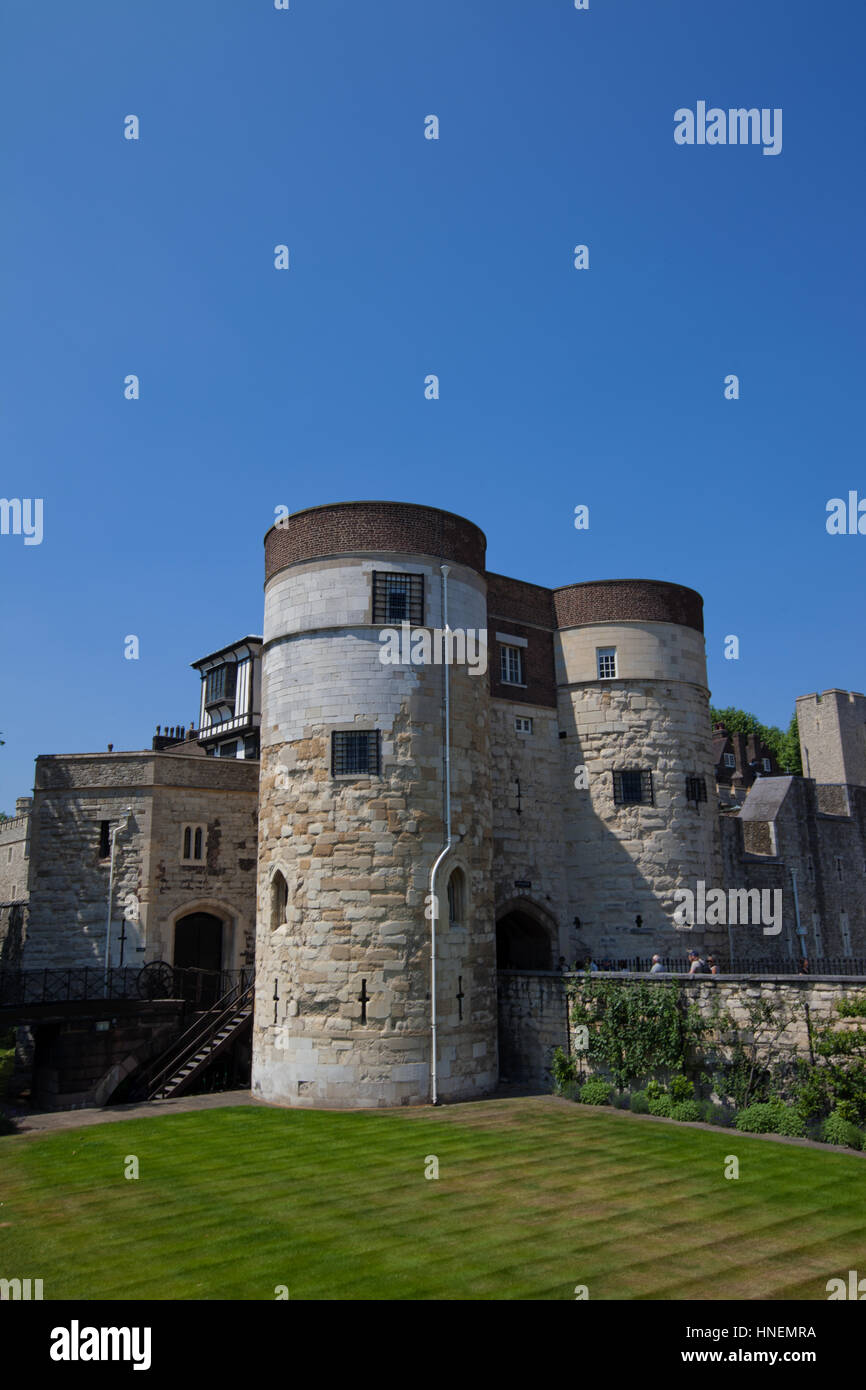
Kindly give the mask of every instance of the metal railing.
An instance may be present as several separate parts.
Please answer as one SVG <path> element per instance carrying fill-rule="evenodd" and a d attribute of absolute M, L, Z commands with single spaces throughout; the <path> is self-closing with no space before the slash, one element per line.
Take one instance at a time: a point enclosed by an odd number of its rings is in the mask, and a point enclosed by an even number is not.
<path fill-rule="evenodd" d="M 239 980 L 221 997 L 207 1013 L 200 1015 L 186 1032 L 172 1042 L 168 1048 L 136 1078 L 136 1093 L 151 1099 L 160 1088 L 228 1023 L 236 1014 L 251 1012 L 253 1003 L 254 981 L 251 977 L 247 982 Z"/>
<path fill-rule="evenodd" d="M 148 965 L 105 970 L 99 966 L 62 969 L 25 970 L 0 970 L 0 1008 L 93 1001 L 118 1001 L 179 1000 L 193 1008 L 210 1008 L 234 987 L 245 988 L 255 976 L 252 967 L 229 971 L 208 971 L 191 968 L 175 968 L 163 962 L 153 962 Z"/>
<path fill-rule="evenodd" d="M 795 975 L 866 976 L 866 957 L 808 957 L 805 969 L 803 956 L 785 957 L 734 958 L 731 962 L 715 955 L 719 975 Z M 597 957 L 592 960 L 599 973 L 647 974 L 651 971 L 652 957 Z M 689 974 L 692 963 L 688 957 L 660 956 L 664 973 Z M 586 970 L 586 961 L 578 961 L 562 968 L 567 974 Z M 707 952 L 701 952 L 703 959 L 707 961 Z"/>

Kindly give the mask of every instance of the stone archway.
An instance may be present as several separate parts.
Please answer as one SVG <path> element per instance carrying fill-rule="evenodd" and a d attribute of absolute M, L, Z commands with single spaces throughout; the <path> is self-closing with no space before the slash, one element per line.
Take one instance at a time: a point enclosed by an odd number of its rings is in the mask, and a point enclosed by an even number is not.
<path fill-rule="evenodd" d="M 179 918 L 175 923 L 174 938 L 174 966 L 179 969 L 195 969 L 218 973 L 222 968 L 224 921 L 211 912 L 195 911 Z"/>
<path fill-rule="evenodd" d="M 554 949 L 556 938 L 556 927 L 547 913 L 528 900 L 514 899 L 497 912 L 496 936 L 497 970 L 551 970 L 555 968 Z"/>

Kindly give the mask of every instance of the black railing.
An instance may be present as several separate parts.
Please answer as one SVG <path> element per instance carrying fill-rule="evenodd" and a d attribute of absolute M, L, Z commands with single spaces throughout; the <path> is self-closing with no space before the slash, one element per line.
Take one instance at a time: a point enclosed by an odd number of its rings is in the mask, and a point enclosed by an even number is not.
<path fill-rule="evenodd" d="M 254 981 L 251 977 L 246 981 L 240 979 L 220 998 L 207 1013 L 200 1015 L 187 1031 L 172 1042 L 168 1049 L 136 1078 L 136 1094 L 151 1099 L 174 1074 L 214 1037 L 217 1032 L 237 1014 L 251 1011 L 253 1003 Z"/>
<path fill-rule="evenodd" d="M 804 968 L 804 957 L 736 959 L 729 962 L 716 954 L 717 973 L 724 975 L 791 975 L 866 976 L 866 957 L 809 957 Z M 593 959 L 593 963 L 599 973 L 613 973 L 646 974 L 651 971 L 652 957 L 598 957 Z M 677 974 L 689 974 L 692 963 L 688 958 L 661 955 L 660 961 L 664 973 Z M 585 971 L 586 961 L 578 961 L 563 967 L 566 972 Z M 703 960 L 707 961 L 707 953 L 702 953 Z"/>
<path fill-rule="evenodd" d="M 179 1000 L 193 1008 L 210 1008 L 233 988 L 244 989 L 255 976 L 252 967 L 231 971 L 207 971 L 191 968 L 179 969 L 162 962 L 154 962 L 144 966 L 105 969 L 97 966 L 64 969 L 24 970 L 0 970 L 0 1008 L 93 1001 L 130 1001 Z"/>

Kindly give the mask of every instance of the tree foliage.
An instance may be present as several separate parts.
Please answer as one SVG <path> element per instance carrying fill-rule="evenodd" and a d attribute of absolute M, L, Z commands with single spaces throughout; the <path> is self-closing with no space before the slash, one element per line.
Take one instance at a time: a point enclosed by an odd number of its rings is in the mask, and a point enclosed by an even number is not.
<path fill-rule="evenodd" d="M 735 707 L 718 708 L 710 706 L 711 723 L 722 723 L 728 733 L 756 734 L 771 752 L 778 765 L 785 773 L 802 774 L 798 728 L 796 713 L 792 716 L 786 733 L 777 726 L 766 726 L 753 714 Z"/>

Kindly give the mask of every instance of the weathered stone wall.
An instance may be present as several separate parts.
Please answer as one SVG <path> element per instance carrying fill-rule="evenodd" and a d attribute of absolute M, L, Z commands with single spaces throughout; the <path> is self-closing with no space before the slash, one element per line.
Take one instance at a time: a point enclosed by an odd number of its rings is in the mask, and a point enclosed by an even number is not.
<path fill-rule="evenodd" d="M 810 1056 L 809 1030 L 833 1022 L 838 1028 L 857 1027 L 862 1020 L 841 1020 L 834 1005 L 842 998 L 866 999 L 866 978 L 722 976 L 643 976 L 639 979 L 654 986 L 676 979 L 708 1021 L 718 1012 L 728 1012 L 741 1030 L 749 1028 L 748 1001 L 769 1000 L 786 1026 L 773 1051 L 778 1060 Z M 500 1070 L 504 1080 L 550 1085 L 550 1058 L 556 1046 L 577 1053 L 577 1024 L 572 1019 L 569 1033 L 566 1023 L 566 986 L 580 978 L 553 972 L 500 972 L 498 977 Z"/>
<path fill-rule="evenodd" d="M 0 823 L 0 904 L 25 901 L 28 897 L 29 852 L 28 848 L 29 826 L 29 814 L 14 816 Z"/>
<path fill-rule="evenodd" d="M 804 775 L 820 783 L 866 785 L 866 696 L 858 692 L 831 689 L 819 694 L 811 694 L 797 698 L 796 709 Z"/>
<path fill-rule="evenodd" d="M 38 1107 L 49 1110 L 81 1108 L 106 1105 L 124 1080 L 163 1051 L 183 1030 L 183 1005 L 177 1001 L 138 1005 L 128 1015 L 105 1019 L 110 1028 L 97 1031 L 95 1018 L 83 1018 L 58 1024 L 33 1027 L 32 1100 Z"/>
<path fill-rule="evenodd" d="M 560 973 L 527 973 L 500 971 L 498 977 L 499 1071 L 502 1083 L 520 1082 L 546 1090 L 552 1089 L 550 1059 L 557 1045 L 566 1050 L 569 1044 L 566 995 Z"/>
<path fill-rule="evenodd" d="M 372 570 L 423 573 L 425 582 L 425 627 L 442 627 L 441 573 L 431 558 L 414 554 L 341 557 L 290 565 L 271 578 L 266 591 L 258 900 L 257 998 L 252 1089 L 262 1097 L 294 1105 L 372 1106 L 424 1102 L 430 1094 L 430 922 L 424 911 L 430 869 L 443 845 L 443 665 L 384 665 L 378 627 L 371 622 Z M 452 665 L 452 825 L 461 842 L 440 870 L 440 941 L 437 960 L 439 1093 L 448 1099 L 483 1094 L 495 1085 L 495 959 L 486 677 Z M 331 733 L 354 728 L 381 731 L 382 775 L 340 779 L 331 776 Z M 449 577 L 449 618 L 452 629 L 486 629 L 485 587 L 482 577 L 455 563 Z M 465 921 L 448 924 L 446 881 L 455 866 L 466 875 Z M 284 926 L 273 920 L 272 885 L 278 871 L 289 886 L 289 906 Z M 360 997 L 363 988 L 369 998 L 364 1024 Z"/>
<path fill-rule="evenodd" d="M 258 763 L 167 753 L 121 753 L 38 758 L 32 824 L 32 873 L 30 922 L 23 965 L 28 969 L 89 966 L 104 961 L 110 858 L 100 855 L 100 823 L 105 820 L 113 827 L 125 820 L 127 806 L 132 808 L 131 822 L 117 835 L 112 924 L 111 964 L 118 964 L 121 919 L 127 916 L 124 964 L 133 965 L 160 959 L 173 960 L 174 924 L 186 912 L 209 911 L 224 919 L 223 968 L 236 968 L 252 957 Z M 181 864 L 181 827 L 184 822 L 206 824 L 206 857 L 202 866 Z M 131 902 L 139 904 L 139 922 L 134 920 Z"/>
<path fill-rule="evenodd" d="M 717 887 L 721 870 L 717 817 L 712 793 L 714 778 L 703 638 L 694 628 L 667 623 L 604 624 L 558 633 L 557 670 L 560 687 L 559 725 L 569 736 L 560 745 L 572 775 L 564 787 L 562 807 L 564 862 L 569 890 L 565 916 L 569 924 L 577 917 L 581 926 L 573 928 L 569 959 L 587 944 L 594 954 L 679 954 L 692 945 L 714 946 L 711 934 L 696 926 L 686 934 L 673 923 L 675 888 L 695 889 L 698 879 Z M 652 772 L 654 804 L 615 805 L 613 771 L 640 768 Z M 618 679 L 597 680 L 596 648 L 616 647 Z M 686 776 L 703 776 L 709 800 L 697 804 L 686 797 Z M 586 766 L 589 789 L 574 788 L 573 768 Z"/>
<path fill-rule="evenodd" d="M 0 904 L 0 970 L 16 970 L 21 968 L 27 927 L 28 904 L 19 902 Z"/>

